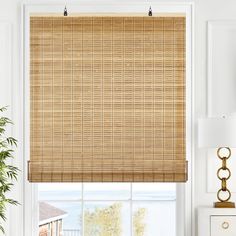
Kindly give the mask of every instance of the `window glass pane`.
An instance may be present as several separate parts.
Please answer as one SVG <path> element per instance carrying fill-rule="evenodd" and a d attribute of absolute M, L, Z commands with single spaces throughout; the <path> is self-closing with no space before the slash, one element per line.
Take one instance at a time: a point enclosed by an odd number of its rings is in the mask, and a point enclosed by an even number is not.
<path fill-rule="evenodd" d="M 68 236 L 66 235 L 80 236 L 81 234 L 81 230 L 82 214 L 82 210 L 81 203 L 79 202 L 75 202 L 53 201 L 46 202 L 60 210 L 62 210 L 67 213 L 66 214 L 62 219 L 62 225 L 63 235 Z M 53 213 L 52 211 L 51 214 Z"/>
<path fill-rule="evenodd" d="M 107 202 L 85 202 L 84 217 L 84 236 L 130 236 L 131 225 L 130 222 L 130 206 L 129 202 Z"/>
<path fill-rule="evenodd" d="M 132 187 L 133 195 L 132 193 L 133 200 L 175 200 L 176 198 L 176 184 L 172 183 L 134 183 L 133 185 L 132 183 Z"/>
<path fill-rule="evenodd" d="M 39 194 L 38 193 L 39 200 L 43 201 L 46 200 L 78 200 L 82 198 L 82 184 L 70 183 L 64 183 L 66 184 L 60 183 L 45 183 L 41 184 L 38 184 Z"/>
<path fill-rule="evenodd" d="M 130 199 L 131 193 L 131 188 L 129 183 L 85 183 L 84 186 L 84 199 L 89 200 L 125 200 Z"/>
<path fill-rule="evenodd" d="M 147 202 L 133 202 L 133 236 L 176 236 L 175 223 L 175 211 L 176 207 L 175 205 L 175 201 L 169 201 L 151 202 L 145 201 Z"/>
<path fill-rule="evenodd" d="M 133 236 L 175 236 L 176 232 L 175 227 L 175 217 L 176 211 L 175 207 L 176 201 L 176 185 L 169 183 L 136 183 L 131 185 L 130 183 L 86 183 L 82 184 L 62 183 L 38 184 L 40 204 L 40 221 L 39 226 L 41 234 L 47 231 L 45 227 L 45 219 L 42 219 L 42 211 L 50 228 L 48 232 L 54 232 L 55 236 L 111 236 L 130 236 L 133 229 Z M 82 221 L 84 226 L 84 234 L 82 235 Z M 60 215 L 55 218 L 55 213 Z M 51 208 L 56 206 L 56 210 Z M 43 206 L 42 203 L 47 204 Z"/>

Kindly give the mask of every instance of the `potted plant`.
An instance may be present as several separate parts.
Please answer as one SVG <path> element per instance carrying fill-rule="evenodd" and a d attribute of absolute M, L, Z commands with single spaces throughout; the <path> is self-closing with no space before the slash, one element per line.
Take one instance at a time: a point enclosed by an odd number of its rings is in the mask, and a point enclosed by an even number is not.
<path fill-rule="evenodd" d="M 9 118 L 2 116 L 2 114 L 6 109 L 6 107 L 2 107 L 4 108 L 0 108 L 0 233 L 1 231 L 4 235 L 4 231 L 3 222 L 6 221 L 6 208 L 8 204 L 14 205 L 18 205 L 17 201 L 8 197 L 8 194 L 11 189 L 13 185 L 13 180 L 17 180 L 17 176 L 19 169 L 16 167 L 10 164 L 11 163 L 11 159 L 14 158 L 14 149 L 17 145 L 17 140 L 14 138 L 10 136 L 6 135 L 6 127 L 13 124 L 11 120 Z"/>

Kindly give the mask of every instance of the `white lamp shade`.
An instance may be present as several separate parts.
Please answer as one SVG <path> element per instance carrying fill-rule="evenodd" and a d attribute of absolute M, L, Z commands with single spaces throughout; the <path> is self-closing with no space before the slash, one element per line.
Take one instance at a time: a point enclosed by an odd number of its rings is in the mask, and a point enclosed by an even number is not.
<path fill-rule="evenodd" d="M 198 141 L 199 147 L 209 148 L 230 147 L 236 147 L 236 118 L 234 117 L 229 117 L 227 118 L 209 118 L 199 119 L 198 130 Z"/>

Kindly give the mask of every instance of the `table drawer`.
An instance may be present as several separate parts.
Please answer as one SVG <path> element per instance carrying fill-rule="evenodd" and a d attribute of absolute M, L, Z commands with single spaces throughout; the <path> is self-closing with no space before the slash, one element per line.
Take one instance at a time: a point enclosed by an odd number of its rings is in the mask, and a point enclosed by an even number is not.
<path fill-rule="evenodd" d="M 236 216 L 211 216 L 211 227 L 210 225 L 211 232 L 211 236 L 236 236 Z"/>

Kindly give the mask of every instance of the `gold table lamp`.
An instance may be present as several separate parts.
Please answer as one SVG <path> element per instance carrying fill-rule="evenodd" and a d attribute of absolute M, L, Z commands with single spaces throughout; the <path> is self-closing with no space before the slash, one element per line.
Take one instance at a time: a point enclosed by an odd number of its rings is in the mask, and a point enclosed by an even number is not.
<path fill-rule="evenodd" d="M 231 155 L 231 148 L 236 146 L 236 117 L 223 117 L 221 118 L 207 118 L 199 120 L 198 131 L 198 139 L 199 147 L 208 148 L 218 148 L 217 153 L 218 158 L 221 160 L 222 164 L 220 168 L 218 169 L 217 174 L 218 179 L 221 181 L 221 186 L 217 193 L 217 197 L 218 201 L 214 203 L 214 207 L 219 208 L 235 208 L 235 203 L 230 201 L 231 197 L 231 193 L 227 186 L 227 182 L 231 176 L 231 172 L 227 165 L 227 161 Z"/>

